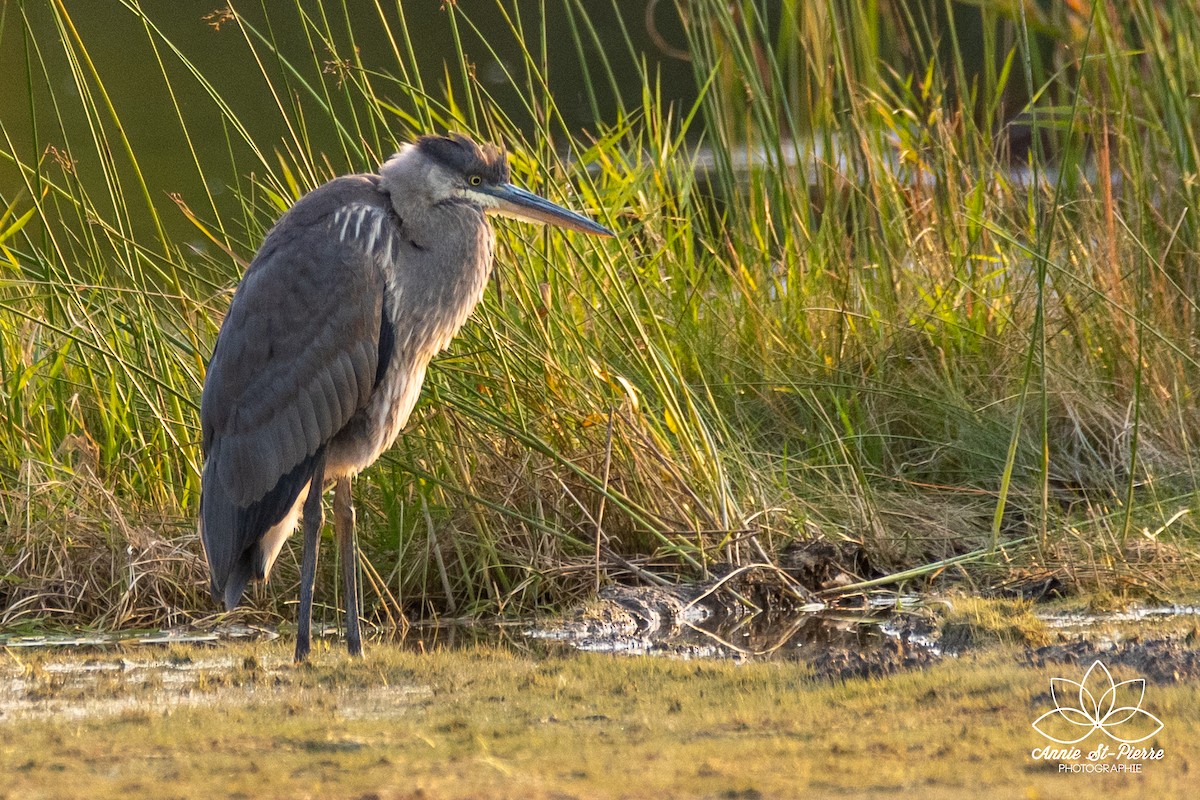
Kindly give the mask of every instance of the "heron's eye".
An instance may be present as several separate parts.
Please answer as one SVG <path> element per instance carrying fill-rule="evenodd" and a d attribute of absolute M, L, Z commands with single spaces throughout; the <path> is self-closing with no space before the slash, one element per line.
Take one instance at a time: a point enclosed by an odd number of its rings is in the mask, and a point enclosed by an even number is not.
<path fill-rule="evenodd" d="M 469 179 L 469 183 L 473 186 L 477 186 L 481 185 L 482 181 L 481 176 L 477 175 L 472 175 Z"/>

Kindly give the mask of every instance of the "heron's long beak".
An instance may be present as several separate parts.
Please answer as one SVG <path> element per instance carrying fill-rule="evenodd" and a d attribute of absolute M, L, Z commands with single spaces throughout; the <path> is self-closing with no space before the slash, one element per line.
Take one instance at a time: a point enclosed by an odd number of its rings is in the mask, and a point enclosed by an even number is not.
<path fill-rule="evenodd" d="M 487 209 L 491 212 L 530 222 L 546 224 L 595 235 L 610 237 L 614 235 L 610 230 L 586 217 L 558 205 L 540 196 L 508 183 L 487 187 L 476 187 L 472 190 L 485 194 L 492 200 Z"/>

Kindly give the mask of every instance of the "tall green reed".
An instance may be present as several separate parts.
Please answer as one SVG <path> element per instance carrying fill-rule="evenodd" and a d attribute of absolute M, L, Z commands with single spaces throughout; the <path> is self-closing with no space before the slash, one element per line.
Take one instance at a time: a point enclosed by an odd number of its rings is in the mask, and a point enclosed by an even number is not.
<path fill-rule="evenodd" d="M 1079 16 L 1012 17 L 1007 4 L 982 4 L 973 30 L 953 3 L 678 3 L 700 99 L 689 107 L 668 105 L 629 28 L 616 49 L 588 3 L 499 4 L 488 28 L 465 6 L 446 3 L 443 20 L 460 56 L 438 70 L 422 62 L 403 4 L 337 2 L 232 8 L 212 21 L 261 72 L 273 125 L 238 113 L 238 97 L 169 34 L 154 9 L 122 0 L 152 55 L 146 77 L 165 86 L 182 166 L 201 188 L 175 199 L 153 195 L 129 134 L 133 110 L 116 101 L 66 3 L 49 7 L 57 38 L 40 40 L 21 5 L 0 38 L 22 52 L 35 141 L 62 143 L 36 159 L 20 153 L 8 128 L 0 155 L 20 181 L 2 196 L 1 457 L 6 558 L 97 532 L 96 547 L 119 553 L 127 525 L 86 518 L 57 526 L 63 495 L 105 491 L 134 516 L 182 521 L 155 527 L 185 555 L 161 560 L 180 579 L 146 596 L 144 614 L 114 558 L 109 587 L 127 600 L 122 622 L 198 606 L 199 561 L 187 525 L 199 493 L 196 406 L 205 361 L 231 290 L 266 228 L 295 198 L 337 173 L 373 168 L 401 141 L 430 130 L 463 130 L 509 144 L 516 180 L 598 216 L 622 235 L 605 244 L 502 223 L 496 285 L 472 322 L 430 373 L 423 401 L 398 446 L 359 482 L 371 606 L 381 619 L 400 611 L 471 613 L 555 606 L 608 579 L 676 572 L 702 577 L 713 562 L 762 560 L 799 537 L 860 539 L 880 566 L 928 578 L 965 552 L 1040 535 L 1024 555 L 995 553 L 984 571 L 1066 569 L 1082 584 L 1113 573 L 1137 586 L 1153 581 L 1140 544 L 1188 541 L 1194 482 L 1194 227 L 1191 220 L 1195 147 L 1187 89 L 1197 71 L 1194 15 L 1144 2 Z M 581 88 L 594 115 L 613 97 L 617 111 L 579 134 L 551 93 L 548 12 L 561 13 L 589 83 Z M 24 617 L 52 614 L 54 590 L 27 569 L 14 581 Z M 366 25 L 386 31 L 388 68 L 371 67 L 358 42 Z M 485 59 L 502 65 L 502 84 L 479 81 L 474 70 Z M 209 116 L 217 116 L 227 157 L 213 161 Z M 184 246 L 173 233 L 182 219 L 203 244 Z M 642 83 L 636 102 L 618 77 L 633 70 Z M 73 90 L 64 94 L 53 64 L 67 63 Z M 233 175 L 228 192 L 213 189 L 220 174 Z M 1095 570 L 1073 567 L 1081 551 Z"/>

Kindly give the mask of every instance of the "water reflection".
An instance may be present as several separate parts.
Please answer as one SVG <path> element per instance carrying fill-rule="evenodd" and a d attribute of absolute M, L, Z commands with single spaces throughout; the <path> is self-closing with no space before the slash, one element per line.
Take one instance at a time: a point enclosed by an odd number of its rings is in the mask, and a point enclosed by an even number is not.
<path fill-rule="evenodd" d="M 848 608 L 812 604 L 802 609 L 748 613 L 735 608 L 710 610 L 702 614 L 680 613 L 659 624 L 633 614 L 588 611 L 560 623 L 531 628 L 528 636 L 562 642 L 579 651 L 661 656 L 686 659 L 709 658 L 742 660 L 755 659 L 783 659 L 807 662 L 820 675 L 839 678 L 887 674 L 906 668 L 930 663 L 942 656 L 937 644 L 935 623 L 916 598 L 894 597 L 882 601 L 861 599 Z"/>

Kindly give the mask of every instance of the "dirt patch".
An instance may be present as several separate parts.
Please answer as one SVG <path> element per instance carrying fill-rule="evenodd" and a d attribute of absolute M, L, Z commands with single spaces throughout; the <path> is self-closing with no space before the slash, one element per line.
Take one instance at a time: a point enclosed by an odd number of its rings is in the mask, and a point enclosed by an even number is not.
<path fill-rule="evenodd" d="M 904 616 L 878 625 L 878 636 L 869 630 L 864 631 L 851 646 L 831 646 L 818 651 L 808 662 L 818 677 L 841 680 L 892 675 L 907 670 L 930 666 L 940 660 L 943 654 L 937 643 L 936 628 L 929 619 L 923 616 Z"/>
<path fill-rule="evenodd" d="M 1200 653 L 1194 633 L 1182 638 L 1169 637 L 1144 640 L 1133 639 L 1114 643 L 1095 642 L 1084 639 L 1027 650 L 1023 658 L 1028 666 L 1041 667 L 1052 664 L 1084 664 L 1101 657 L 1107 666 L 1123 665 L 1132 669 L 1151 683 L 1168 684 L 1200 680 Z"/>

